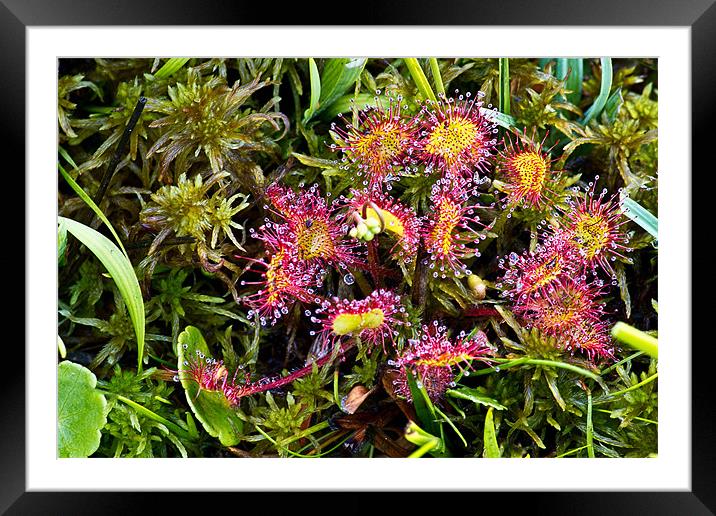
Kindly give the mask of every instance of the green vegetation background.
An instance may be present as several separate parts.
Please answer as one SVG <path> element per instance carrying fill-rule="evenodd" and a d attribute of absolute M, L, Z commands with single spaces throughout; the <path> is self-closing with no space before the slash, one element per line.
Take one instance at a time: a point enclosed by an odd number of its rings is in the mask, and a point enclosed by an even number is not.
<path fill-rule="evenodd" d="M 416 424 L 406 427 L 411 410 L 387 394 L 381 353 L 352 355 L 340 364 L 322 367 L 278 393 L 258 394 L 245 399 L 235 414 L 234 438 L 228 447 L 198 419 L 181 383 L 174 381 L 180 335 L 189 326 L 197 327 L 213 356 L 223 360 L 231 372 L 240 366 L 258 379 L 301 367 L 312 342 L 301 309 L 272 328 L 262 328 L 236 300 L 246 291 L 237 281 L 243 271 L 233 255 L 260 256 L 261 246 L 246 233 L 264 220 L 263 191 L 275 179 L 295 188 L 316 183 L 335 198 L 353 186 L 352 176 L 338 168 L 329 130 L 340 112 L 350 121 L 356 110 L 375 102 L 376 91 L 402 96 L 411 111 L 435 91 L 484 92 L 486 104 L 495 104 L 502 114 L 500 131 L 535 127 L 558 165 L 575 181 L 587 182 L 600 175 L 600 185 L 614 192 L 619 188 L 651 213 L 657 216 L 657 62 L 649 59 L 363 59 L 61 59 L 58 85 L 59 213 L 115 238 L 69 183 L 74 182 L 92 198 L 105 187 L 99 206 L 134 266 L 143 295 L 146 329 L 141 347 L 124 298 L 96 256 L 69 238 L 60 237 L 59 328 L 61 359 L 85 366 L 95 378 L 71 369 L 90 396 L 99 391 L 106 399 L 73 408 L 78 429 L 90 418 L 101 434 L 78 446 L 76 454 L 102 457 L 403 456 L 510 457 L 648 457 L 657 453 L 657 360 L 633 349 L 619 348 L 616 361 L 595 367 L 556 350 L 552 341 L 522 330 L 509 315 L 472 320 L 501 346 L 501 357 L 522 361 L 462 378 L 445 405 L 418 410 Z M 437 315 L 455 325 L 464 324 L 466 308 L 503 303 L 493 285 L 500 272 L 496 265 L 498 257 L 534 246 L 534 227 L 545 214 L 522 212 L 498 227 L 471 268 L 485 280 L 487 296 L 479 299 L 463 280 L 430 279 L 426 307 L 408 310 L 414 323 Z M 656 335 L 657 252 L 654 239 L 636 223 L 628 224 L 633 263 L 617 263 L 618 286 L 609 292 L 608 307 L 614 318 Z M 394 195 L 420 211 L 426 210 L 431 182 L 423 177 L 409 177 L 396 184 Z M 354 415 L 346 413 L 344 399 L 355 386 L 370 392 Z M 115 154 L 140 97 L 147 102 L 121 154 Z M 346 285 L 338 275 L 329 279 L 332 291 L 348 296 L 361 285 Z M 193 217 L 177 217 L 174 207 L 193 198 L 199 208 Z M 593 376 L 553 364 L 575 364 Z M 107 171 L 116 168 L 109 184 L 102 184 Z M 434 421 L 423 421 L 427 409 Z"/>

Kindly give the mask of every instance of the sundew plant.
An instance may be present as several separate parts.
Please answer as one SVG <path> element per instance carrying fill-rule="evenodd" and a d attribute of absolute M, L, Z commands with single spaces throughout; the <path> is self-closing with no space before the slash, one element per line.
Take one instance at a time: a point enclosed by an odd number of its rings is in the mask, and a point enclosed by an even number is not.
<path fill-rule="evenodd" d="M 63 457 L 397 457 L 584 457 L 655 457 L 658 431 L 657 171 L 658 69 L 656 59 L 532 58 L 284 58 L 62 59 L 58 66 L 58 456 Z"/>

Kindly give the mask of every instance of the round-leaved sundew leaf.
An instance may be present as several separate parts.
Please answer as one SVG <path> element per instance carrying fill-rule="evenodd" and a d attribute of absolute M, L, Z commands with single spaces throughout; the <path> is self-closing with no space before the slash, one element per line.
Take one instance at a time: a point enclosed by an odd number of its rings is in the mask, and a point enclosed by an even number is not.
<path fill-rule="evenodd" d="M 88 369 L 78 364 L 64 360 L 58 367 L 58 454 L 60 458 L 72 457 L 79 458 L 88 457 L 99 448 L 101 434 L 100 430 L 106 423 L 106 400 L 103 394 L 95 390 L 97 380 L 94 374 Z"/>

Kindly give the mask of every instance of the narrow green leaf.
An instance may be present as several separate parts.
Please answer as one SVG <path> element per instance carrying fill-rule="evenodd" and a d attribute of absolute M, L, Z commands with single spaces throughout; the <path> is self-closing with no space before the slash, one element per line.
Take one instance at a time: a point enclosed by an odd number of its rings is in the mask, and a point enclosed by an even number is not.
<path fill-rule="evenodd" d="M 66 263 L 67 239 L 67 231 L 66 226 L 62 223 L 58 223 L 58 267 L 64 266 Z"/>
<path fill-rule="evenodd" d="M 319 106 L 319 102 L 321 94 L 321 81 L 317 66 L 313 58 L 309 58 L 309 64 L 310 82 L 311 92 L 309 104 L 309 108 L 304 113 L 304 123 L 312 118 Z"/>
<path fill-rule="evenodd" d="M 499 111 L 482 107 L 480 111 L 487 119 L 496 124 L 506 129 L 510 129 L 516 125 L 516 120 L 512 116 L 499 112 Z"/>
<path fill-rule="evenodd" d="M 642 351 L 654 358 L 658 358 L 658 340 L 650 335 L 621 321 L 616 323 L 612 329 L 612 336 L 617 340 L 637 350 Z"/>
<path fill-rule="evenodd" d="M 499 58 L 499 108 L 500 112 L 506 115 L 510 116 L 510 81 L 509 62 L 509 58 Z"/>
<path fill-rule="evenodd" d="M 59 217 L 59 221 L 66 226 L 67 231 L 73 235 L 93 253 L 105 267 L 113 279 L 124 301 L 134 328 L 137 341 L 138 357 L 138 370 L 141 371 L 144 352 L 145 330 L 145 313 L 143 300 L 137 277 L 130 261 L 115 244 L 102 234 L 87 226 L 71 219 Z"/>
<path fill-rule="evenodd" d="M 604 398 L 599 402 L 607 402 L 612 400 L 612 398 L 619 396 L 625 393 L 630 391 L 635 390 L 649 383 L 650 383 L 658 378 L 658 373 L 655 374 L 629 387 L 619 391 L 611 392 Z"/>
<path fill-rule="evenodd" d="M 559 58 L 557 62 L 556 76 L 561 80 L 566 80 L 565 87 L 572 92 L 566 95 L 566 99 L 573 104 L 578 104 L 582 95 L 583 69 L 583 58 L 578 58 L 574 59 L 570 58 Z"/>
<path fill-rule="evenodd" d="M 117 395 L 117 398 L 124 403 L 133 408 L 138 412 L 153 420 L 163 424 L 164 425 L 178 436 L 187 439 L 191 439 L 192 435 L 187 431 L 170 421 L 132 400 L 121 395 Z"/>
<path fill-rule="evenodd" d="M 601 58 L 601 64 L 602 72 L 600 92 L 591 107 L 587 111 L 582 121 L 582 125 L 587 125 L 589 121 L 598 116 L 604 107 L 608 99 L 610 93 L 612 82 L 612 63 L 611 58 Z"/>
<path fill-rule="evenodd" d="M 319 168 L 324 169 L 336 169 L 338 165 L 335 161 L 315 157 L 294 152 L 290 154 L 298 159 L 302 164 L 311 167 Z"/>
<path fill-rule="evenodd" d="M 123 246 L 119 237 L 110 222 L 101 210 L 81 187 L 79 184 L 74 181 L 58 162 L 58 167 L 62 176 L 77 194 L 94 212 L 98 217 L 107 227 L 114 237 L 122 252 L 128 260 L 128 254 Z"/>
<path fill-rule="evenodd" d="M 107 422 L 105 413 L 106 407 L 106 398 L 96 390 L 96 377 L 90 370 L 78 364 L 64 360 L 58 367 L 58 454 L 60 458 L 70 457 L 81 458 L 88 457 L 98 449 L 101 437 L 101 429 Z"/>
<path fill-rule="evenodd" d="M 587 414 L 586 437 L 586 442 L 587 450 L 589 458 L 594 458 L 593 433 L 592 408 L 592 400 L 591 391 L 587 391 Z"/>
<path fill-rule="evenodd" d="M 437 424 L 434 410 L 431 410 L 431 403 L 428 397 L 424 396 L 421 388 L 412 372 L 408 371 L 407 374 L 407 382 L 410 389 L 416 413 L 421 423 L 427 430 L 430 434 L 437 434 L 440 432 L 439 425 Z"/>
<path fill-rule="evenodd" d="M 623 99 L 622 90 L 619 86 L 612 94 L 608 99 L 605 105 L 604 110 L 608 120 L 612 123 L 615 119 L 623 103 Z"/>
<path fill-rule="evenodd" d="M 434 406 L 436 413 L 441 416 L 442 420 L 448 424 L 458 436 L 461 440 L 466 449 L 468 445 L 466 440 L 462 434 L 455 425 L 449 417 L 436 406 Z"/>
<path fill-rule="evenodd" d="M 447 395 L 455 398 L 465 399 L 481 405 L 494 408 L 498 410 L 504 410 L 507 408 L 495 400 L 476 389 L 465 387 L 461 387 L 458 389 L 448 389 L 446 392 Z"/>
<path fill-rule="evenodd" d="M 621 208 L 624 215 L 640 226 L 655 238 L 658 240 L 658 219 L 651 213 L 636 202 L 625 195 L 622 195 L 620 199 Z"/>
<path fill-rule="evenodd" d="M 445 90 L 440 71 L 437 59 L 432 56 L 429 60 L 432 75 L 436 90 L 439 95 L 445 94 Z"/>
<path fill-rule="evenodd" d="M 165 63 L 154 75 L 158 78 L 166 78 L 171 76 L 179 70 L 188 62 L 189 58 L 169 58 Z"/>
<path fill-rule="evenodd" d="M 416 85 L 421 96 L 426 99 L 436 102 L 437 100 L 435 94 L 430 86 L 426 76 L 419 63 L 416 58 L 405 58 L 404 61 L 412 78 Z"/>
<path fill-rule="evenodd" d="M 61 358 L 65 359 L 67 354 L 65 345 L 61 337 L 59 335 L 57 336 L 58 350 L 61 357 Z"/>
<path fill-rule="evenodd" d="M 494 410 L 491 406 L 488 411 L 485 419 L 483 441 L 484 439 L 484 450 L 483 455 L 487 458 L 500 458 L 501 455 L 498 444 L 494 425 L 493 410 Z"/>

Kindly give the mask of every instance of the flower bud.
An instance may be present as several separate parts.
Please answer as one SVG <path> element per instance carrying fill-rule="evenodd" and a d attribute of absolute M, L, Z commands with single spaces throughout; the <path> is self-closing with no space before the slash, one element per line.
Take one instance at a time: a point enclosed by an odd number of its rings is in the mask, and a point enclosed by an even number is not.
<path fill-rule="evenodd" d="M 468 286 L 475 297 L 479 300 L 485 299 L 486 294 L 486 286 L 483 280 L 479 276 L 475 274 L 470 274 L 467 279 Z"/>

